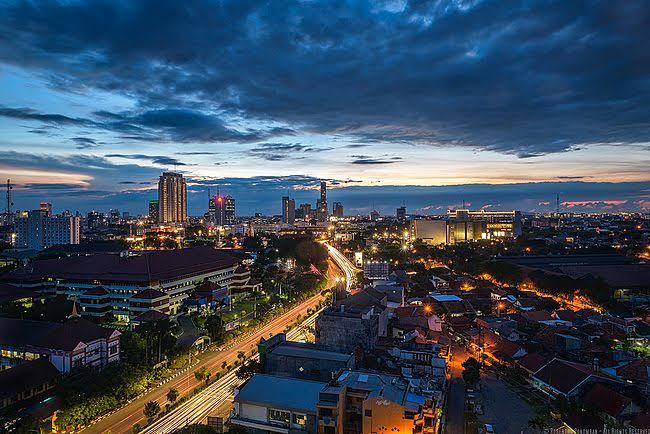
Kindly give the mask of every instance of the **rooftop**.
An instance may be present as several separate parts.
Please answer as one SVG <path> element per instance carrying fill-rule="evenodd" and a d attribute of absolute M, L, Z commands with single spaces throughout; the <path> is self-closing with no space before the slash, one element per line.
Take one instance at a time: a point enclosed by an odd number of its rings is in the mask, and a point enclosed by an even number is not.
<path fill-rule="evenodd" d="M 262 374 L 255 374 L 250 380 L 241 387 L 235 398 L 235 402 L 246 402 L 286 410 L 291 410 L 308 413 L 315 413 L 317 404 L 319 400 L 319 393 L 324 389 L 327 384 L 322 382 Z"/>
<path fill-rule="evenodd" d="M 32 282 L 50 278 L 79 281 L 131 282 L 148 283 L 177 278 L 186 275 L 201 273 L 232 267 L 239 263 L 239 260 L 222 251 L 206 246 L 183 249 L 143 252 L 136 255 L 124 257 L 117 254 L 105 253 L 83 256 L 76 256 L 57 259 L 38 260 L 28 265 L 9 272 L 3 277 L 7 280 L 17 282 L 28 281 Z"/>
<path fill-rule="evenodd" d="M 72 318 L 63 323 L 58 323 L 7 318 L 0 318 L 0 344 L 11 347 L 20 348 L 27 346 L 71 351 L 81 342 L 85 343 L 103 338 L 107 339 L 112 336 L 119 336 L 119 331 L 99 326 L 83 318 Z"/>
<path fill-rule="evenodd" d="M 287 342 L 276 347 L 272 350 L 272 354 L 281 355 L 292 357 L 297 357 L 319 359 L 346 362 L 350 360 L 353 356 L 350 354 L 346 354 L 320 349 L 311 344 L 304 344 L 297 342 Z"/>
<path fill-rule="evenodd" d="M 0 398 L 11 397 L 23 391 L 47 382 L 52 382 L 56 380 L 60 377 L 60 373 L 52 363 L 45 357 L 23 363 L 10 369 L 0 370 Z"/>

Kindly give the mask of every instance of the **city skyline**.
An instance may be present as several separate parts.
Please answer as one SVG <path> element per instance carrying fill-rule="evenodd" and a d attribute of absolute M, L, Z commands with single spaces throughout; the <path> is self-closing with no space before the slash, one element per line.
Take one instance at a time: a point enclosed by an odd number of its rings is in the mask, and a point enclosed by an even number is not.
<path fill-rule="evenodd" d="M 281 8 L 269 2 L 231 2 L 215 3 L 139 2 L 131 6 L 118 2 L 4 4 L 0 25 L 15 37 L 0 40 L 0 176 L 13 180 L 15 209 L 34 209 L 40 200 L 50 200 L 58 210 L 118 209 L 146 215 L 148 201 L 156 198 L 156 182 L 163 171 L 178 171 L 187 179 L 189 215 L 204 214 L 207 189 L 219 186 L 238 200 L 238 214 L 279 214 L 278 200 L 290 190 L 297 203 L 316 201 L 319 179 L 328 180 L 331 202 L 342 201 L 348 214 L 366 213 L 375 208 L 387 214 L 405 202 L 409 212 L 438 213 L 465 201 L 469 207 L 553 211 L 555 195 L 559 193 L 567 211 L 648 211 L 650 207 L 650 151 L 647 72 L 649 64 L 642 42 L 648 38 L 641 1 L 595 7 L 558 1 L 552 8 L 540 3 L 456 2 L 417 5 L 396 1 L 367 1 L 352 9 L 344 4 L 293 3 Z"/>

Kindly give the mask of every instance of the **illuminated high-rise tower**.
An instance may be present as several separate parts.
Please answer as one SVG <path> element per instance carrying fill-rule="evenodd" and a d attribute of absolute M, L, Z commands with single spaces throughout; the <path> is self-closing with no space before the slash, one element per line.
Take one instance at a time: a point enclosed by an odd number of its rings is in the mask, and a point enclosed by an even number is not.
<path fill-rule="evenodd" d="M 187 189 L 186 182 L 182 174 L 170 172 L 165 172 L 160 176 L 158 187 L 159 223 L 185 223 L 187 219 Z"/>
<path fill-rule="evenodd" d="M 322 222 L 327 221 L 328 217 L 327 191 L 326 181 L 321 181 L 320 186 L 320 198 L 317 202 L 317 208 L 318 220 Z"/>

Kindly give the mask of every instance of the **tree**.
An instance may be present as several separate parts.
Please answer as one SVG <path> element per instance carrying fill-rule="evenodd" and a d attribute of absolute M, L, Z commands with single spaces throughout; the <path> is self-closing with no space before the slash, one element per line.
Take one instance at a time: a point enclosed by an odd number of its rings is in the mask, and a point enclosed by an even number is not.
<path fill-rule="evenodd" d="M 478 361 L 470 356 L 466 361 L 462 363 L 464 369 L 462 375 L 465 382 L 470 385 L 473 385 L 480 381 L 480 365 Z"/>
<path fill-rule="evenodd" d="M 135 364 L 139 364 L 145 362 L 146 346 L 146 341 L 139 333 L 131 331 L 124 331 L 120 337 L 120 346 L 124 360 Z"/>
<path fill-rule="evenodd" d="M 211 315 L 205 319 L 205 328 L 210 336 L 213 342 L 218 341 L 222 336 L 224 331 L 224 327 L 223 322 L 220 316 L 216 315 Z"/>
<path fill-rule="evenodd" d="M 131 431 L 132 434 L 136 434 L 140 433 L 141 429 L 141 426 L 137 423 L 133 425 Z"/>
<path fill-rule="evenodd" d="M 179 395 L 179 394 L 178 390 L 174 388 L 170 388 L 166 396 L 169 402 L 175 402 Z"/>
<path fill-rule="evenodd" d="M 262 373 L 263 367 L 260 361 L 254 360 L 250 360 L 249 362 L 243 365 L 236 371 L 236 375 L 238 379 L 245 380 L 251 378 L 255 373 Z"/>
<path fill-rule="evenodd" d="M 202 381 L 209 378 L 210 374 L 206 367 L 205 366 L 194 372 L 195 377 L 198 381 Z"/>
<path fill-rule="evenodd" d="M 224 370 L 225 370 L 228 364 L 227 361 L 223 361 L 221 365 L 221 369 Z"/>
<path fill-rule="evenodd" d="M 161 409 L 159 404 L 155 401 L 150 401 L 145 404 L 143 414 L 144 412 L 145 417 L 149 420 L 153 419 L 160 411 Z"/>

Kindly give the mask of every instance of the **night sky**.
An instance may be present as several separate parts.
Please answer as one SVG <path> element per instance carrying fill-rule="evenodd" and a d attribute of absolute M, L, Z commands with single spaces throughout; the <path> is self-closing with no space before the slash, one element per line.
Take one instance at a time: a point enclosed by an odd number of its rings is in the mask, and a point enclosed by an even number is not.
<path fill-rule="evenodd" d="M 280 197 L 289 193 L 298 203 L 316 200 L 319 179 L 330 181 L 330 202 L 342 200 L 347 213 L 367 213 L 372 207 L 391 214 L 403 202 L 411 212 L 436 214 L 465 203 L 469 208 L 555 210 L 555 195 L 559 193 L 564 211 L 650 210 L 650 6 L 647 1 L 343 1 L 267 1 L 119 0 L 0 2 L 0 176 L 15 181 L 14 200 L 18 209 L 36 208 L 40 199 L 52 201 L 55 211 L 117 208 L 136 214 L 147 212 L 147 200 L 156 198 L 156 180 L 162 170 L 176 170 L 188 177 L 190 214 L 206 212 L 208 188 L 237 197 L 239 214 L 280 213 Z"/>

